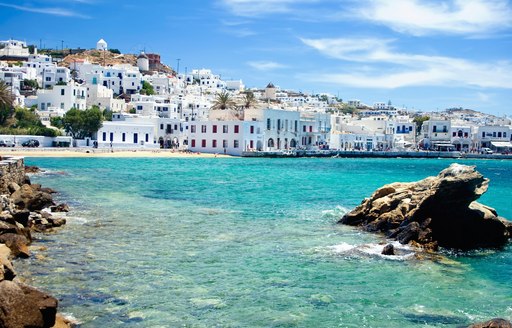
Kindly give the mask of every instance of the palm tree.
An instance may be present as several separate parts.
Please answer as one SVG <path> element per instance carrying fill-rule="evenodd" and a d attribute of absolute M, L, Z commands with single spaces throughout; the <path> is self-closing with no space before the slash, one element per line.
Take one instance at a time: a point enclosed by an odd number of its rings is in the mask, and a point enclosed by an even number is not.
<path fill-rule="evenodd" d="M 247 92 L 246 92 L 243 98 L 244 106 L 247 110 L 248 109 L 253 106 L 256 102 L 256 99 L 253 92 L 249 91 Z"/>
<path fill-rule="evenodd" d="M 0 81 L 0 124 L 4 124 L 7 119 L 12 115 L 13 111 L 13 106 L 14 96 L 11 91 L 9 86 L 4 83 L 4 81 Z"/>
<path fill-rule="evenodd" d="M 216 98 L 211 109 L 214 110 L 224 110 L 231 109 L 235 107 L 235 103 L 231 95 L 226 91 L 222 91 L 221 93 L 217 93 Z"/>

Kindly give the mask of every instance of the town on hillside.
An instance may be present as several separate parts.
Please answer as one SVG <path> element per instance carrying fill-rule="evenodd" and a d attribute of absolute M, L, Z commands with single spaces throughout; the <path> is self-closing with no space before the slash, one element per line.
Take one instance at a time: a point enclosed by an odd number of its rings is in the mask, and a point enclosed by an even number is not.
<path fill-rule="evenodd" d="M 0 90 L 3 99 L 0 103 L 0 147 L 86 147 L 112 150 L 157 149 L 166 148 L 185 151 L 226 154 L 240 156 L 256 154 L 335 150 L 346 151 L 433 151 L 487 154 L 492 153 L 509 153 L 512 149 L 512 123 L 509 118 L 499 117 L 461 108 L 454 108 L 443 111 L 421 112 L 394 107 L 390 101 L 380 101 L 367 105 L 358 100 L 343 100 L 329 94 L 309 94 L 282 89 L 271 82 L 260 88 L 246 88 L 241 80 L 224 80 L 209 69 L 179 70 L 179 64 L 173 69 L 162 63 L 159 54 L 141 52 L 136 55 L 124 55 L 118 50 L 109 48 L 107 42 L 101 38 L 93 49 L 63 49 L 57 52 L 42 51 L 19 40 L 0 41 Z"/>

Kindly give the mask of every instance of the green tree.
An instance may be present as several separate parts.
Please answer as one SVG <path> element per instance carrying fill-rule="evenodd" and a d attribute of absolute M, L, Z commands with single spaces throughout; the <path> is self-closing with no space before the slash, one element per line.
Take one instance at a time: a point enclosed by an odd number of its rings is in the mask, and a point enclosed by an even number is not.
<path fill-rule="evenodd" d="M 87 137 L 92 137 L 102 126 L 103 115 L 101 111 L 98 107 L 94 107 L 83 111 L 76 109 L 72 109 L 67 112 L 62 119 L 63 126 L 66 132 L 76 139 L 83 139 Z"/>
<path fill-rule="evenodd" d="M 38 89 L 39 87 L 37 80 L 25 79 L 23 80 L 23 84 L 25 87 L 29 87 L 33 89 Z"/>
<path fill-rule="evenodd" d="M 7 120 L 7 119 L 11 117 L 13 113 L 13 107 L 14 95 L 12 94 L 11 89 L 8 85 L 6 85 L 4 81 L 0 81 L 0 125 L 4 125 Z"/>
<path fill-rule="evenodd" d="M 105 109 L 104 109 L 102 113 L 103 117 L 103 120 L 106 121 L 112 121 L 112 117 L 113 113 L 111 110 Z"/>
<path fill-rule="evenodd" d="M 148 82 L 147 81 L 143 81 L 142 86 L 143 93 L 147 95 L 154 95 L 155 93 L 153 86 Z"/>
<path fill-rule="evenodd" d="M 416 132 L 419 133 L 421 132 L 421 130 L 423 123 L 424 122 L 430 119 L 430 117 L 428 116 L 416 116 L 413 120 L 416 124 Z"/>
<path fill-rule="evenodd" d="M 234 108 L 236 104 L 235 103 L 231 95 L 226 91 L 222 91 L 221 93 L 217 93 L 215 100 L 212 107 L 210 108 L 213 110 L 225 110 L 229 109 Z"/>
<path fill-rule="evenodd" d="M 60 117 L 56 116 L 58 117 L 51 117 L 50 120 L 50 124 L 55 127 L 60 129 L 64 128 L 63 119 L 64 118 Z"/>
<path fill-rule="evenodd" d="M 44 126 L 41 122 L 38 116 L 34 111 L 24 108 L 17 108 L 15 111 L 14 117 L 16 118 L 16 127 L 21 128 L 40 127 L 44 127 Z"/>

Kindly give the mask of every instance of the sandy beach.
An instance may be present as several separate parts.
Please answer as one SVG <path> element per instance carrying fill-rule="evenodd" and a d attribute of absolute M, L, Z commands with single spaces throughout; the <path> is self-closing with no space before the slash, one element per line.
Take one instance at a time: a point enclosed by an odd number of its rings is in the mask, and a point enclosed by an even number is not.
<path fill-rule="evenodd" d="M 232 157 L 228 155 L 203 153 L 195 153 L 176 151 L 167 149 L 145 150 L 138 149 L 136 150 L 118 150 L 110 151 L 110 149 L 73 148 L 60 149 L 50 148 L 40 148 L 34 149 L 30 148 L 6 148 L 0 150 L 0 156 L 11 156 L 34 157 L 78 157 L 82 158 L 87 157 L 116 157 L 120 158 L 139 157 L 158 157 L 181 158 L 221 158 Z"/>

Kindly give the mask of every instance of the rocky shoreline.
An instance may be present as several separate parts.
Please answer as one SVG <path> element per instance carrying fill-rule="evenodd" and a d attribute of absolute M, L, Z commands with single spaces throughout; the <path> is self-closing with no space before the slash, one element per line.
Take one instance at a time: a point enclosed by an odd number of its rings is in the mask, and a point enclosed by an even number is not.
<path fill-rule="evenodd" d="M 49 232 L 56 228 L 60 227 L 67 222 L 64 218 L 54 217 L 51 213 L 66 212 L 70 209 L 66 204 L 55 204 L 52 195 L 55 191 L 37 184 L 32 184 L 26 173 L 35 173 L 40 170 L 35 167 L 25 167 L 23 158 L 15 157 L 3 157 L 0 162 L 0 303 L 0 327 L 71 327 L 72 323 L 57 313 L 58 305 L 58 299 L 21 282 L 12 264 L 11 260 L 15 258 L 26 258 L 30 256 L 29 245 L 33 242 L 32 232 Z"/>

